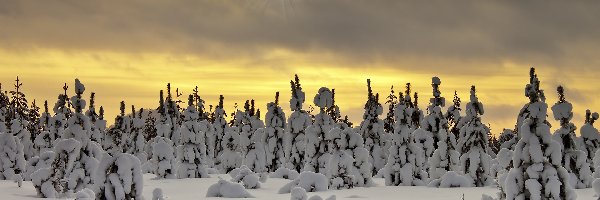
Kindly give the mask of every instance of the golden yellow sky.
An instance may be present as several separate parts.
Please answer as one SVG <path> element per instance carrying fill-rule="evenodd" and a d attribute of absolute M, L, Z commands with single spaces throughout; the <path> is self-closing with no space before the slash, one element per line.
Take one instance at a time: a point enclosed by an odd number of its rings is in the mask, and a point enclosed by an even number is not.
<path fill-rule="evenodd" d="M 47 98 L 52 106 L 66 81 L 70 86 L 77 77 L 86 85 L 86 96 L 93 91 L 97 93 L 97 104 L 105 106 L 108 119 L 117 115 L 120 101 L 146 108 L 157 108 L 159 90 L 164 89 L 167 82 L 187 95 L 197 85 L 203 98 L 210 104 L 216 104 L 220 94 L 224 95 L 227 112 L 233 112 L 233 104 L 254 98 L 263 111 L 267 102 L 273 101 L 275 91 L 280 91 L 284 110 L 289 111 L 289 81 L 295 73 L 299 75 L 309 104 L 317 90 L 323 86 L 336 89 L 336 98 L 343 115 L 348 115 L 355 124 L 360 123 L 366 96 L 366 79 L 370 78 L 375 91 L 387 97 L 391 84 L 402 90 L 406 82 L 411 82 L 420 96 L 422 109 L 431 95 L 431 76 L 440 76 L 442 93 L 450 102 L 455 89 L 465 103 L 470 85 L 477 85 L 479 98 L 486 107 L 485 122 L 489 123 L 494 133 L 499 133 L 502 128 L 513 128 L 518 111 L 527 101 L 523 94 L 523 89 L 528 80 L 529 66 L 537 67 L 550 107 L 556 100 L 555 87 L 560 84 L 565 85 L 567 99 L 574 104 L 575 124 L 580 126 L 586 109 L 600 110 L 600 90 L 597 79 L 600 75 L 600 27 L 597 22 L 600 17 L 600 2 L 573 2 L 551 1 L 540 3 L 509 1 L 494 2 L 460 1 L 437 1 L 431 2 L 384 0 L 364 1 L 267 0 L 227 1 L 203 0 L 166 1 L 160 0 L 138 0 L 123 2 L 58 0 L 40 1 L 3 0 L 0 7 L 0 81 L 6 90 L 18 74 L 22 81 L 27 95 L 41 102 Z"/>

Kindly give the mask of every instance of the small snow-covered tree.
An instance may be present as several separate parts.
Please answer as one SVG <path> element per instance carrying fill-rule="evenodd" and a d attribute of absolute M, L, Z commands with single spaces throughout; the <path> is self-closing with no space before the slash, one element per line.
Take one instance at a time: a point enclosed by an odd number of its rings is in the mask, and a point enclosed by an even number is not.
<path fill-rule="evenodd" d="M 65 86 L 63 88 L 65 94 L 59 94 L 58 99 L 53 108 L 54 116 L 50 120 L 49 126 L 50 136 L 49 136 L 52 143 L 50 146 L 54 146 L 57 139 L 61 138 L 64 132 L 68 125 L 67 120 L 68 116 L 70 116 L 71 112 L 70 108 L 67 106 L 68 100 L 67 91 L 68 87 L 65 82 Z"/>
<path fill-rule="evenodd" d="M 109 128 L 105 137 L 103 146 L 106 151 L 112 154 L 121 153 L 125 152 L 129 149 L 127 144 L 130 138 L 129 137 L 131 133 L 131 124 L 130 122 L 131 118 L 125 115 L 125 102 L 121 100 L 120 107 L 120 113 L 115 119 L 115 124 Z"/>
<path fill-rule="evenodd" d="M 441 96 L 439 88 L 441 81 L 438 77 L 433 77 L 432 80 L 433 94 L 433 98 L 430 99 L 430 104 L 428 107 L 428 114 L 424 119 L 421 126 L 426 132 L 430 132 L 433 136 L 433 143 L 435 150 L 429 161 L 429 173 L 430 179 L 437 179 L 442 177 L 446 172 L 458 170 L 457 169 L 460 154 L 454 149 L 456 142 L 454 135 L 448 132 L 449 129 L 447 121 L 442 114 L 441 107 L 445 106 L 445 98 Z"/>
<path fill-rule="evenodd" d="M 125 152 L 134 155 L 139 158 L 141 162 L 145 162 L 147 159 L 147 154 L 144 152 L 146 143 L 143 131 L 144 126 L 145 122 L 142 117 L 144 110 L 142 109 L 138 112 L 136 112 L 135 108 L 132 104 L 132 112 L 130 115 L 130 123 L 131 131 L 128 138 Z"/>
<path fill-rule="evenodd" d="M 414 141 L 412 133 L 415 127 L 412 127 L 410 122 L 414 109 L 414 104 L 411 102 L 409 84 L 407 84 L 407 90 L 405 98 L 400 92 L 400 101 L 396 106 L 394 116 L 396 122 L 393 135 L 392 136 L 394 144 L 390 149 L 390 153 L 386 165 L 382 174 L 385 180 L 385 184 L 389 186 L 396 186 L 401 185 L 405 186 L 426 185 L 428 175 L 424 164 L 426 164 L 424 150 L 417 145 Z M 428 140 L 433 143 L 433 137 Z"/>
<path fill-rule="evenodd" d="M 23 146 L 23 151 L 26 158 L 29 158 L 35 156 L 35 152 L 33 143 L 32 134 L 28 128 L 30 123 L 28 114 L 29 114 L 28 102 L 21 88 L 23 84 L 20 81 L 18 76 L 15 81 L 14 90 L 10 91 L 11 97 L 9 104 L 8 113 L 9 116 L 7 122 L 7 126 L 10 130 L 10 133 L 14 136 L 18 137 L 20 141 Z"/>
<path fill-rule="evenodd" d="M 558 86 L 557 90 L 559 97 L 558 102 L 553 105 L 552 108 L 554 119 L 560 121 L 560 128 L 555 131 L 553 138 L 560 143 L 563 154 L 562 165 L 570 173 L 570 184 L 577 189 L 591 187 L 592 180 L 591 173 L 590 164 L 584 151 L 579 150 L 577 146 L 575 132 L 576 128 L 574 124 L 569 121 L 573 118 L 572 108 L 572 104 L 565 99 L 564 90 L 563 86 Z"/>
<path fill-rule="evenodd" d="M 53 198 L 62 197 L 69 193 L 77 192 L 70 189 L 75 187 L 70 187 L 77 183 L 77 179 L 70 179 L 78 177 L 78 172 L 73 170 L 76 166 L 76 163 L 80 156 L 81 143 L 73 138 L 68 139 L 58 139 L 54 148 L 55 155 L 51 165 L 49 168 L 43 168 L 36 171 L 31 175 L 33 184 L 41 197 L 48 198 Z"/>
<path fill-rule="evenodd" d="M 460 132 L 461 127 L 464 125 L 464 120 L 460 120 L 462 119 L 461 113 L 461 100 L 458 96 L 457 91 L 454 92 L 453 105 L 449 106 L 448 108 L 445 117 L 448 123 L 449 123 L 450 131 L 457 138 L 459 138 Z M 463 121 L 462 123 L 460 122 Z"/>
<path fill-rule="evenodd" d="M 514 146 L 515 146 L 519 139 L 513 129 L 503 129 L 503 132 L 499 135 L 498 139 L 498 143 L 500 143 L 500 149 L 504 148 L 512 150 L 514 150 Z"/>
<path fill-rule="evenodd" d="M 364 146 L 364 141 L 361 135 L 357 133 L 355 129 L 351 128 L 343 129 L 342 134 L 345 138 L 345 151 L 348 155 L 352 156 L 354 161 L 351 173 L 354 177 L 354 186 L 361 187 L 366 187 L 374 185 L 372 178 L 372 166 L 369 160 L 369 154 L 368 150 Z"/>
<path fill-rule="evenodd" d="M 361 123 L 359 130 L 365 141 L 365 147 L 370 153 L 370 157 L 369 159 L 373 166 L 373 173 L 377 173 L 384 166 L 386 162 L 386 150 L 384 149 L 385 141 L 381 139 L 385 134 L 383 120 L 379 119 L 379 115 L 382 115 L 383 109 L 379 101 L 379 94 L 373 94 L 370 79 L 367 79 L 368 93 L 368 99 L 364 107 L 365 111 L 363 115 L 363 120 Z"/>
<path fill-rule="evenodd" d="M 221 144 L 224 148 L 222 153 L 218 156 L 219 164 L 219 168 L 222 173 L 227 173 L 236 168 L 242 165 L 242 156 L 240 152 L 238 152 L 238 145 L 239 135 L 235 128 L 229 128 L 226 130 Z"/>
<path fill-rule="evenodd" d="M 460 130 L 460 140 L 458 144 L 463 154 L 460 158 L 460 166 L 463 173 L 472 179 L 473 183 L 476 187 L 480 187 L 490 185 L 493 183 L 493 178 L 490 174 L 491 157 L 486 151 L 488 144 L 488 137 L 490 130 L 486 125 L 482 123 L 480 115 L 484 114 L 483 104 L 479 101 L 476 92 L 475 86 L 471 87 L 470 101 L 466 106 L 466 114 L 465 118 L 467 122 Z"/>
<path fill-rule="evenodd" d="M 90 128 L 91 136 L 91 140 L 101 144 L 102 142 L 103 132 L 102 127 L 106 127 L 106 121 L 101 119 L 96 111 L 95 104 L 95 94 L 96 93 L 92 92 L 90 97 L 88 110 L 87 110 L 85 114 L 90 120 L 91 125 Z"/>
<path fill-rule="evenodd" d="M 171 117 L 173 117 L 169 115 L 167 104 L 166 106 L 164 97 L 163 90 L 160 90 L 159 101 L 159 107 L 157 108 L 159 115 L 157 118 L 155 126 L 157 133 L 157 137 L 162 137 L 169 138 L 170 140 L 172 133 L 172 126 L 173 126 Z"/>
<path fill-rule="evenodd" d="M 214 138 L 215 146 L 215 150 L 212 158 L 214 159 L 214 164 L 216 167 L 220 167 L 220 161 L 219 157 L 224 151 L 225 147 L 223 141 L 225 132 L 229 127 L 225 118 L 226 114 L 223 106 L 223 102 L 224 98 L 221 94 L 219 98 L 219 103 L 212 114 L 211 119 L 212 123 L 211 128 L 212 126 L 212 132 L 215 136 Z"/>
<path fill-rule="evenodd" d="M 75 79 L 75 91 L 76 95 L 71 98 L 71 104 L 75 109 L 75 111 L 67 122 L 69 124 L 62 137 L 64 139 L 76 139 L 79 143 L 79 148 L 76 150 L 80 152 L 77 153 L 71 170 L 65 178 L 69 181 L 68 188 L 71 192 L 76 192 L 92 184 L 92 176 L 103 154 L 103 150 L 98 143 L 91 141 L 91 123 L 88 117 L 83 113 L 83 109 L 87 103 L 82 99 L 82 95 L 85 90 L 85 86 L 77 79 Z"/>
<path fill-rule="evenodd" d="M 239 168 L 237 168 L 228 173 L 232 177 L 231 181 L 234 182 L 239 183 L 241 182 L 245 189 L 257 189 L 261 187 L 259 175 L 245 165 L 243 165 Z"/>
<path fill-rule="evenodd" d="M 263 140 L 265 133 L 265 128 L 261 128 L 256 130 L 252 137 L 249 145 L 243 160 L 242 164 L 246 166 L 251 170 L 258 173 L 268 172 L 267 163 L 267 157 L 265 148 L 266 146 Z"/>
<path fill-rule="evenodd" d="M 177 178 L 205 178 L 209 177 L 207 170 L 207 163 L 209 159 L 206 153 L 205 132 L 201 131 L 199 121 L 198 123 L 199 114 L 193 102 L 193 96 L 190 94 L 188 101 L 188 106 L 184 113 L 184 121 L 181 128 L 179 128 L 181 137 L 180 140 L 183 143 L 177 147 L 177 159 L 179 164 L 177 172 Z"/>
<path fill-rule="evenodd" d="M 33 157 L 28 160 L 27 161 L 26 169 L 23 175 L 24 175 L 23 178 L 28 181 L 32 180 L 31 179 L 31 175 L 36 171 L 43 168 L 50 168 L 52 163 L 54 160 L 55 153 L 52 151 L 46 151 L 44 152 L 43 152 L 38 156 Z"/>
<path fill-rule="evenodd" d="M 334 189 L 349 189 L 354 187 L 355 178 L 352 174 L 353 165 L 354 159 L 344 151 L 346 145 L 345 138 L 341 129 L 337 128 L 334 128 L 329 131 L 328 135 L 329 139 L 332 143 L 333 148 L 327 165 L 326 174 L 329 179 L 329 188 Z"/>
<path fill-rule="evenodd" d="M 398 101 L 399 98 L 395 95 L 393 85 L 392 85 L 390 90 L 391 90 L 389 95 L 387 96 L 386 100 L 386 104 L 388 104 L 388 111 L 384 120 L 384 131 L 389 134 L 393 134 L 394 133 L 395 123 L 394 111 L 396 107 L 396 106 L 399 102 Z"/>
<path fill-rule="evenodd" d="M 506 148 L 502 148 L 498 153 L 495 159 L 492 160 L 492 166 L 491 164 L 490 174 L 494 177 L 496 177 L 496 182 L 497 186 L 500 191 L 499 194 L 500 199 L 506 199 L 505 184 L 504 184 L 508 175 L 510 169 L 513 168 L 513 161 L 512 163 L 513 151 Z"/>
<path fill-rule="evenodd" d="M 247 100 L 244 105 L 244 111 L 239 111 L 241 110 L 236 111 L 234 119 L 234 124 L 239 130 L 240 135 L 239 142 L 240 142 L 239 147 L 243 154 L 247 154 L 247 153 L 252 142 L 253 135 L 259 128 L 263 128 L 264 126 L 263 122 L 259 119 L 258 111 L 255 108 L 255 103 L 254 99 L 250 100 Z"/>
<path fill-rule="evenodd" d="M 588 161 L 592 161 L 595 156 L 595 152 L 600 148 L 600 134 L 598 130 L 594 127 L 594 123 L 599 117 L 598 113 L 594 112 L 593 114 L 590 110 L 586 110 L 585 122 L 580 131 L 584 146 L 581 147 L 587 155 Z M 594 171 L 599 170 L 594 168 L 597 166 L 593 166 L 590 168 Z"/>
<path fill-rule="evenodd" d="M 44 106 L 44 111 L 39 119 L 39 123 L 41 128 L 41 132 L 36 136 L 35 135 L 34 144 L 34 148 L 38 154 L 39 155 L 44 152 L 47 151 L 51 151 L 52 149 L 53 138 L 51 138 L 51 135 L 49 129 L 49 122 L 51 117 L 49 112 L 48 111 L 48 106 L 47 101 L 45 101 Z"/>
<path fill-rule="evenodd" d="M 275 101 L 267 104 L 267 108 L 268 110 L 265 117 L 266 127 L 264 130 L 266 134 L 267 140 L 266 149 L 267 155 L 266 153 L 267 166 L 268 170 L 272 172 L 283 166 L 283 164 L 285 161 L 285 156 L 283 147 L 284 141 L 283 143 L 285 131 L 285 114 L 282 109 L 279 105 L 279 92 L 277 92 L 275 97 Z"/>
<path fill-rule="evenodd" d="M 302 109 L 302 105 L 305 101 L 305 93 L 303 92 L 297 75 L 295 75 L 295 80 L 290 81 L 291 87 L 291 93 L 290 106 L 292 113 L 288 119 L 286 134 L 284 142 L 285 154 L 287 164 L 286 165 L 287 168 L 296 170 L 298 172 L 303 171 L 306 142 L 305 143 L 306 128 L 310 125 L 312 121 L 308 113 Z"/>
<path fill-rule="evenodd" d="M 530 100 L 526 107 L 528 116 L 523 122 L 519 130 L 519 141 L 516 145 L 513 157 L 513 162 L 514 168 L 511 169 L 504 184 L 506 198 L 510 200 L 517 199 L 562 199 L 567 200 L 576 199 L 576 196 L 569 182 L 569 174 L 561 162 L 562 158 L 560 144 L 552 139 L 550 133 L 550 127 L 546 124 L 547 108 L 547 104 L 544 102 L 543 93 L 540 89 L 540 83 L 532 67 L 530 82 L 525 89 L 525 94 Z"/>
<path fill-rule="evenodd" d="M 113 156 L 106 154 L 100 163 L 94 177 L 96 199 L 103 200 L 120 200 L 143 199 L 142 193 L 143 191 L 143 179 L 141 165 L 139 159 L 133 155 L 125 153 L 118 153 Z"/>
<path fill-rule="evenodd" d="M 171 179 L 176 177 L 176 160 L 174 156 L 174 153 L 172 141 L 170 139 L 162 137 L 157 137 L 153 144 L 152 151 L 152 157 L 145 166 L 146 170 L 151 172 L 157 176 L 157 178 L 163 178 Z"/>
<path fill-rule="evenodd" d="M 12 176 L 16 174 L 20 174 L 25 171 L 26 163 L 23 150 L 23 146 L 20 141 L 19 138 L 9 133 L 0 133 L 0 150 L 0 180 L 12 180 Z"/>
<path fill-rule="evenodd" d="M 332 106 L 332 94 L 331 90 L 325 87 L 319 88 L 319 90 L 314 99 L 314 104 L 320 108 L 320 113 L 316 115 L 313 124 L 307 127 L 305 136 L 306 146 L 304 171 L 309 171 L 317 173 L 324 173 L 329 159 L 329 154 L 327 145 L 328 143 L 326 135 L 333 127 L 334 123 L 332 118 L 324 110 Z"/>

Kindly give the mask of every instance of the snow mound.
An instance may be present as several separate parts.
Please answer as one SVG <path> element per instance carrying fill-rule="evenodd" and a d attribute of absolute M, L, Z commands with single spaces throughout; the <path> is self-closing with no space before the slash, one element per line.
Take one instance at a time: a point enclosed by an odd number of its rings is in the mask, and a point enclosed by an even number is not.
<path fill-rule="evenodd" d="M 290 193 L 294 187 L 299 187 L 303 188 L 308 192 L 327 191 L 328 187 L 329 181 L 325 175 L 308 171 L 300 173 L 299 177 L 291 182 L 285 185 L 279 190 L 278 194 Z"/>
<path fill-rule="evenodd" d="M 304 188 L 298 187 L 294 187 L 291 192 L 291 196 L 290 200 L 307 200 L 308 196 L 307 197 L 306 190 Z"/>
<path fill-rule="evenodd" d="M 429 187 L 449 188 L 454 187 L 472 187 L 473 185 L 472 181 L 469 177 L 462 175 L 459 174 L 453 171 L 448 171 L 448 172 L 444 174 L 441 178 L 433 180 L 432 181 L 429 185 Z"/>
<path fill-rule="evenodd" d="M 251 198 L 255 197 L 253 196 L 246 190 L 242 184 L 231 182 L 221 179 L 216 183 L 214 184 L 209 187 L 207 192 L 206 197 L 214 197 L 235 198 Z"/>
<path fill-rule="evenodd" d="M 288 169 L 289 168 L 280 167 L 282 168 L 278 168 L 275 172 L 270 175 L 270 178 L 278 178 L 294 180 L 294 179 L 298 178 L 299 174 L 297 171 Z"/>
<path fill-rule="evenodd" d="M 164 197 L 163 190 L 160 188 L 155 188 L 153 191 L 153 195 L 152 200 L 165 200 L 166 198 Z"/>
<path fill-rule="evenodd" d="M 247 166 L 244 165 L 239 168 L 233 169 L 230 173 L 231 177 L 234 177 L 230 180 L 233 182 L 239 183 L 241 182 L 246 189 L 257 189 L 261 187 L 260 181 L 260 178 L 258 174 L 251 171 Z"/>
<path fill-rule="evenodd" d="M 94 200 L 96 195 L 95 194 L 92 190 L 88 188 L 85 188 L 76 193 L 75 200 Z"/>

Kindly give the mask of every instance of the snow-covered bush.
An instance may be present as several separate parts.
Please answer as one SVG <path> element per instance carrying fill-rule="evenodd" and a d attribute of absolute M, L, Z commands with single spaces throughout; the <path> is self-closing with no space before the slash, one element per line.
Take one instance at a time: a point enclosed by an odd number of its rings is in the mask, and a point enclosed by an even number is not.
<path fill-rule="evenodd" d="M 260 181 L 259 180 L 260 178 L 258 174 L 250 170 L 247 166 L 243 165 L 239 168 L 237 168 L 233 170 L 229 173 L 232 178 L 231 181 L 232 182 L 240 183 L 241 182 L 245 189 L 257 189 L 261 187 Z"/>
<path fill-rule="evenodd" d="M 218 166 L 222 173 L 227 173 L 232 170 L 242 165 L 242 156 L 237 150 L 239 135 L 235 129 L 235 127 L 231 127 L 233 128 L 228 128 L 225 133 L 222 140 L 222 144 L 221 144 L 224 148 L 218 159 L 219 161 L 219 166 Z"/>
<path fill-rule="evenodd" d="M 550 133 L 550 128 L 546 123 L 547 109 L 547 105 L 544 101 L 543 95 L 543 91 L 539 90 L 539 81 L 532 67 L 530 83 L 526 86 L 525 93 L 530 100 L 526 107 L 528 115 L 519 129 L 519 134 L 520 138 L 515 147 L 513 158 L 513 162 L 514 168 L 511 169 L 504 184 L 506 198 L 510 200 L 517 199 L 562 199 L 569 200 L 576 199 L 576 195 L 573 190 L 569 182 L 569 174 L 565 168 L 561 166 L 562 155 L 561 153 L 560 144 L 552 139 Z"/>
<path fill-rule="evenodd" d="M 249 193 L 242 185 L 242 184 L 231 182 L 221 179 L 216 183 L 214 184 L 209 187 L 207 192 L 206 197 L 213 197 L 234 198 L 253 198 L 254 196 Z"/>
<path fill-rule="evenodd" d="M 207 170 L 207 162 L 208 160 L 206 152 L 205 133 L 200 130 L 200 125 L 197 120 L 199 116 L 198 112 L 193 104 L 193 97 L 191 94 L 189 97 L 188 107 L 184 112 L 184 122 L 179 130 L 181 138 L 179 140 L 182 144 L 177 147 L 177 160 L 179 164 L 177 171 L 177 178 L 205 178 L 209 177 Z"/>
<path fill-rule="evenodd" d="M 265 117 L 266 128 L 264 130 L 267 139 L 266 148 L 266 158 L 268 171 L 274 171 L 282 167 L 285 161 L 285 155 L 283 145 L 284 145 L 285 123 L 285 114 L 282 109 L 279 105 L 279 92 L 276 93 L 275 101 L 267 104 L 268 111 Z"/>
<path fill-rule="evenodd" d="M 31 180 L 31 175 L 36 171 L 43 168 L 49 168 L 54 160 L 55 155 L 53 151 L 45 151 L 38 156 L 31 158 L 27 161 L 26 170 L 25 170 L 23 178 L 26 180 Z"/>
<path fill-rule="evenodd" d="M 143 178 L 139 159 L 133 155 L 124 153 L 118 153 L 113 156 L 105 154 L 102 159 L 95 174 L 94 180 L 95 186 L 96 199 L 111 200 L 143 199 L 142 195 L 143 189 Z"/>
<path fill-rule="evenodd" d="M 160 188 L 155 188 L 153 191 L 153 195 L 152 200 L 166 200 L 165 195 L 164 197 L 163 190 Z"/>
<path fill-rule="evenodd" d="M 0 150 L 0 180 L 11 180 L 12 176 L 19 173 L 25 172 L 26 162 L 23 150 L 23 146 L 20 141 L 18 137 L 14 136 L 10 133 L 0 133 Z"/>
<path fill-rule="evenodd" d="M 513 151 L 506 148 L 502 148 L 498 153 L 495 159 L 492 160 L 492 165 L 490 171 L 491 176 L 496 178 L 496 182 L 497 186 L 500 191 L 499 193 L 500 199 L 506 199 L 505 186 L 505 181 L 508 175 L 510 169 L 513 168 L 512 158 L 513 156 Z"/>
<path fill-rule="evenodd" d="M 307 193 L 305 189 L 300 187 L 296 187 L 292 189 L 290 193 L 291 193 L 291 197 L 290 200 L 307 200 L 308 196 L 307 197 Z"/>
<path fill-rule="evenodd" d="M 293 188 L 298 187 L 304 188 L 308 192 L 328 191 L 329 182 L 326 176 L 322 174 L 306 171 L 299 174 L 301 175 L 296 179 L 285 185 L 277 192 L 280 194 L 289 193 Z"/>
<path fill-rule="evenodd" d="M 574 124 L 569 121 L 573 118 L 572 108 L 572 104 L 565 100 L 564 89 L 561 85 L 557 89 L 559 96 L 559 101 L 552 106 L 553 115 L 555 119 L 560 121 L 560 128 L 555 131 L 553 137 L 556 141 L 560 143 L 563 154 L 562 165 L 570 173 L 570 185 L 577 189 L 582 188 L 586 188 L 591 187 L 591 183 L 593 180 L 591 176 L 590 161 L 589 163 L 585 152 L 580 150 L 577 145 L 575 132 L 576 128 Z"/>
<path fill-rule="evenodd" d="M 260 128 L 252 135 L 251 142 L 247 149 L 246 154 L 242 163 L 242 164 L 247 166 L 250 170 L 259 173 L 268 172 L 267 165 L 265 146 L 263 139 L 265 132 L 265 128 Z"/>
<path fill-rule="evenodd" d="M 325 87 L 321 87 L 314 99 L 314 104 L 320 107 L 320 113 L 316 115 L 313 124 L 308 127 L 307 126 L 305 138 L 306 143 L 305 160 L 303 171 L 310 171 L 318 173 L 321 172 L 321 173 L 325 172 L 328 160 L 330 155 L 328 150 L 326 134 L 333 128 L 334 122 L 330 115 L 325 112 L 326 109 L 332 106 L 332 94 L 331 90 Z"/>
<path fill-rule="evenodd" d="M 282 167 L 278 169 L 270 175 L 270 178 L 278 178 L 294 180 L 295 179 L 299 176 L 299 173 L 297 171 Z"/>
<path fill-rule="evenodd" d="M 485 151 L 488 147 L 488 137 L 490 130 L 487 126 L 482 123 L 480 115 L 484 114 L 483 104 L 479 102 L 476 95 L 475 86 L 471 86 L 471 92 L 470 101 L 466 106 L 466 115 L 464 118 L 467 122 L 460 130 L 460 139 L 458 144 L 463 154 L 460 158 L 460 162 L 461 172 L 470 177 L 476 187 L 491 185 L 493 182 L 493 178 L 490 174 L 491 156 Z"/>
<path fill-rule="evenodd" d="M 152 152 L 152 158 L 147 162 L 145 167 L 147 171 L 151 172 L 157 176 L 157 178 L 175 178 L 176 169 L 176 159 L 174 155 L 172 142 L 167 138 L 161 137 L 157 137 L 153 145 Z"/>
<path fill-rule="evenodd" d="M 71 138 L 69 139 L 62 139 L 57 141 L 54 149 L 55 155 L 51 165 L 49 168 L 43 168 L 36 171 L 31 175 L 32 182 L 40 197 L 51 198 L 61 197 L 68 192 L 77 192 L 72 190 L 68 191 L 75 187 L 83 174 L 77 172 L 81 171 L 73 171 L 80 156 L 81 143 L 75 139 Z"/>
<path fill-rule="evenodd" d="M 344 151 L 345 147 L 345 137 L 342 133 L 342 130 L 338 128 L 334 128 L 329 131 L 328 140 L 332 141 L 333 148 L 328 162 L 326 174 L 330 181 L 329 188 L 334 189 L 349 189 L 354 187 L 355 178 L 352 174 L 354 159 Z"/>
<path fill-rule="evenodd" d="M 379 119 L 379 115 L 383 114 L 383 109 L 379 101 L 379 94 L 373 94 L 372 89 L 370 83 L 370 79 L 367 79 L 368 93 L 368 99 L 364 107 L 363 121 L 362 121 L 359 129 L 359 133 L 363 136 L 364 140 L 365 147 L 370 153 L 369 161 L 372 165 L 373 169 L 373 173 L 377 173 L 380 169 L 384 167 L 386 160 L 387 150 L 384 148 L 386 141 L 383 140 L 385 134 L 383 120 Z"/>

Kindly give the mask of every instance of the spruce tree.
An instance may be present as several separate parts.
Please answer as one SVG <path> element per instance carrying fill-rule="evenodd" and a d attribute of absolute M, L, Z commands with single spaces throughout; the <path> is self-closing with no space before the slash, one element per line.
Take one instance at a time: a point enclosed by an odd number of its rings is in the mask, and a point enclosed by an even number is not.
<path fill-rule="evenodd" d="M 571 178 L 570 179 L 573 188 L 578 189 L 591 187 L 591 184 L 593 180 L 591 176 L 592 172 L 590 168 L 590 161 L 589 163 L 585 152 L 580 150 L 576 142 L 577 138 L 575 131 L 577 129 L 574 124 L 569 121 L 573 118 L 572 108 L 572 104 L 566 100 L 563 87 L 558 85 L 557 89 L 559 100 L 552 107 L 554 119 L 560 121 L 560 126 L 554 133 L 553 138 L 560 143 L 563 154 L 562 165 L 569 173 Z"/>
<path fill-rule="evenodd" d="M 305 160 L 305 154 L 306 146 L 305 139 L 307 127 L 313 122 L 308 112 L 302 109 L 305 98 L 305 94 L 301 87 L 300 80 L 296 74 L 294 80 L 290 80 L 291 90 L 290 108 L 292 112 L 288 119 L 286 131 L 285 143 L 284 148 L 285 148 L 286 166 L 287 168 L 295 170 L 299 172 L 303 171 Z"/>
<path fill-rule="evenodd" d="M 530 82 L 525 89 L 525 94 L 529 99 L 529 103 L 525 106 L 527 117 L 522 121 L 522 125 L 519 129 L 519 140 L 515 147 L 513 158 L 513 162 L 514 168 L 511 169 L 507 178 L 504 184 L 506 199 L 561 199 L 568 200 L 575 199 L 576 196 L 569 182 L 569 174 L 561 162 L 562 158 L 560 144 L 551 138 L 550 129 L 546 122 L 547 108 L 543 93 L 540 89 L 540 82 L 535 73 L 535 69 L 531 67 L 530 76 Z"/>
<path fill-rule="evenodd" d="M 219 158 L 224 151 L 227 146 L 223 146 L 225 133 L 229 128 L 226 119 L 225 121 L 226 113 L 223 106 L 224 102 L 224 98 L 221 94 L 219 98 L 219 103 L 212 114 L 212 132 L 215 136 L 215 147 L 214 158 L 215 166 L 220 169 L 220 160 Z"/>
<path fill-rule="evenodd" d="M 370 79 L 367 79 L 368 94 L 368 98 L 366 103 L 364 107 L 365 111 L 363 115 L 363 120 L 360 125 L 359 130 L 365 141 L 365 148 L 370 151 L 370 156 L 369 160 L 373 165 L 373 173 L 376 174 L 385 165 L 386 161 L 386 153 L 384 147 L 386 142 L 381 138 L 385 138 L 384 124 L 383 120 L 379 119 L 379 115 L 382 115 L 383 109 L 379 101 L 379 94 L 374 94 L 372 90 L 371 85 Z"/>
<path fill-rule="evenodd" d="M 476 187 L 480 187 L 490 185 L 493 183 L 493 178 L 490 174 L 491 156 L 487 153 L 488 145 L 488 137 L 490 130 L 486 125 L 481 122 L 481 117 L 484 113 L 484 108 L 482 103 L 477 99 L 475 86 L 471 86 L 470 102 L 466 106 L 466 114 L 465 118 L 466 122 L 460 129 L 460 137 L 459 146 L 463 154 L 460 158 L 461 167 L 461 171 L 473 181 L 473 183 Z"/>
<path fill-rule="evenodd" d="M 329 159 L 328 142 L 326 135 L 334 126 L 334 122 L 330 115 L 326 114 L 326 109 L 332 106 L 332 94 L 331 90 L 325 87 L 321 87 L 316 95 L 315 95 L 313 103 L 319 107 L 319 114 L 316 115 L 313 124 L 306 128 L 306 133 L 305 137 L 306 145 L 304 171 L 309 171 L 317 173 L 324 173 Z"/>
<path fill-rule="evenodd" d="M 200 118 L 199 112 L 194 104 L 194 96 L 189 94 L 188 105 L 187 109 L 183 112 L 184 116 L 184 121 L 182 125 L 179 129 L 181 133 L 181 141 L 183 144 L 177 147 L 177 158 L 179 165 L 177 172 L 177 178 L 205 178 L 209 177 L 207 170 L 209 158 L 207 156 L 207 151 L 205 139 L 205 132 L 200 129 L 200 124 L 197 120 Z"/>
<path fill-rule="evenodd" d="M 285 160 L 284 147 L 284 139 L 285 133 L 286 119 L 285 114 L 282 109 L 279 105 L 279 92 L 276 92 L 275 101 L 267 104 L 268 111 L 265 117 L 266 126 L 265 130 L 267 137 L 267 144 L 266 148 L 267 152 L 267 156 L 266 156 L 268 171 L 273 172 L 284 165 Z"/>
<path fill-rule="evenodd" d="M 595 157 L 595 154 L 598 149 L 600 149 L 600 134 L 598 130 L 594 127 L 594 123 L 598 118 L 598 113 L 596 112 L 592 113 L 590 110 L 586 110 L 585 121 L 583 125 L 580 130 L 581 137 L 583 141 L 583 146 L 581 147 L 585 152 L 587 156 L 588 161 L 592 161 Z M 592 165 L 591 167 L 593 171 L 597 171 L 599 169 L 595 169 L 596 166 Z"/>

